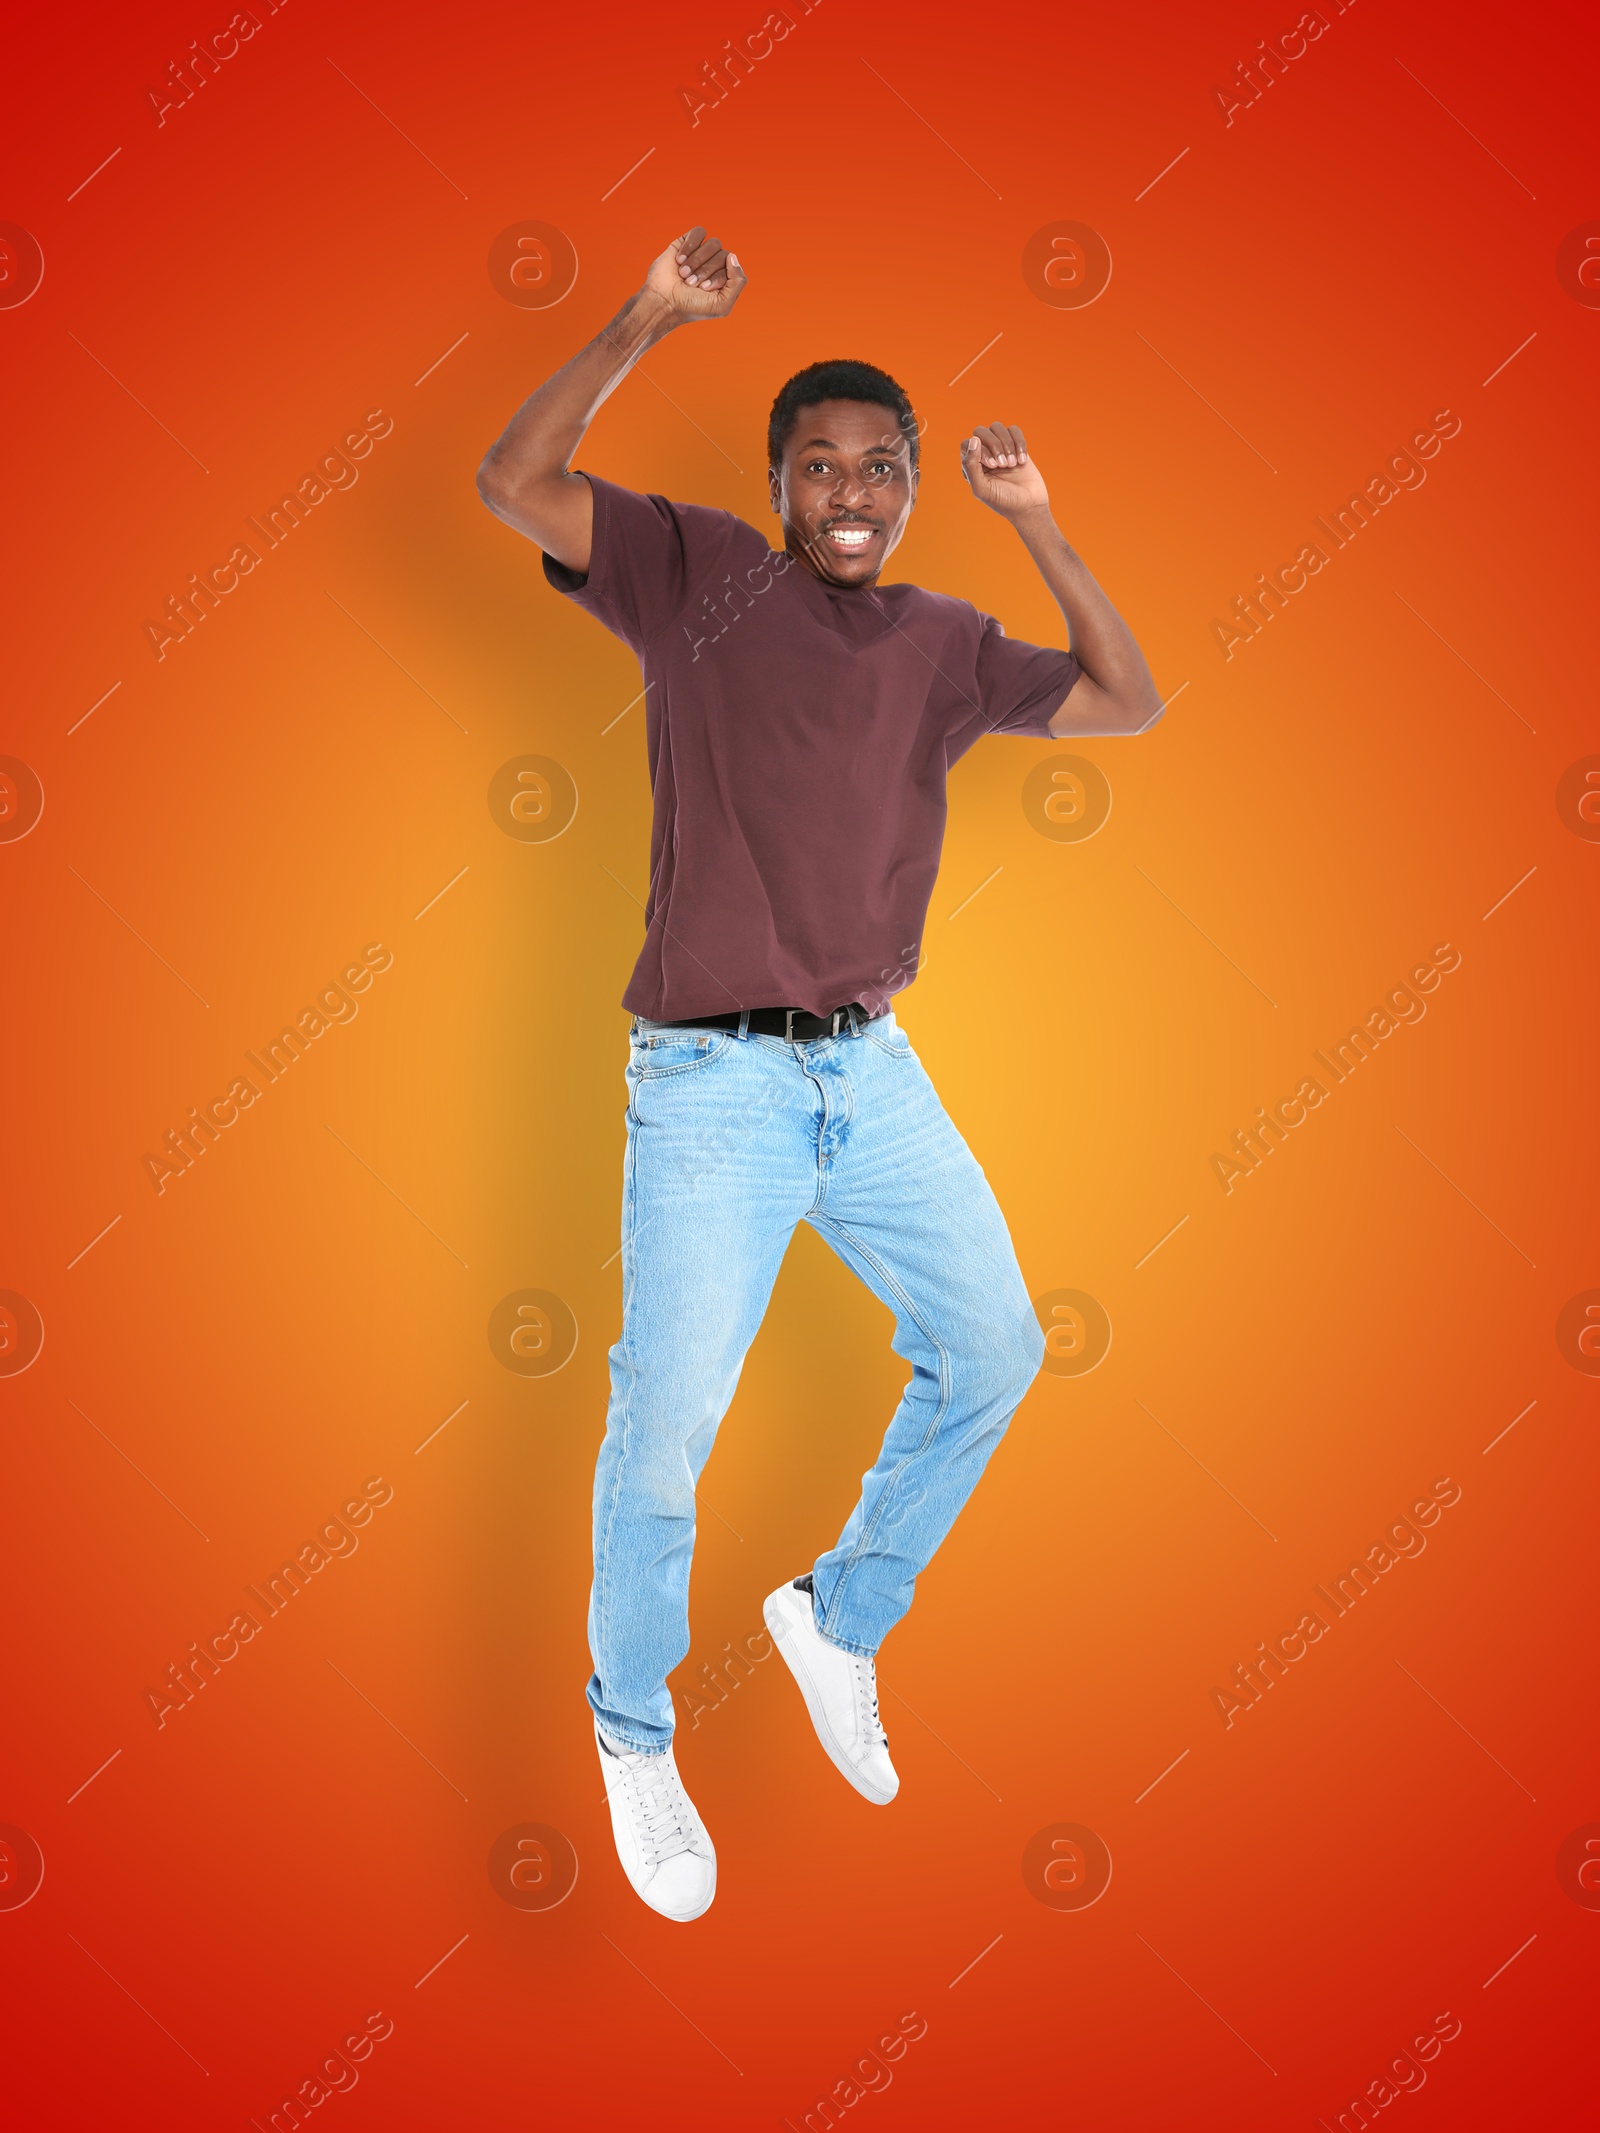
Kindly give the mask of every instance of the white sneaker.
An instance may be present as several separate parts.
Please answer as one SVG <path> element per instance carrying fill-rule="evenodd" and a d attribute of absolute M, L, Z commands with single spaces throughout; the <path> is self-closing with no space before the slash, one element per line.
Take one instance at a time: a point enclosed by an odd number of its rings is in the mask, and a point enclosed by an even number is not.
<path fill-rule="evenodd" d="M 714 1847 L 682 1785 L 671 1747 L 653 1755 L 612 1748 L 596 1721 L 595 1733 L 618 1855 L 629 1882 L 644 1902 L 664 1917 L 684 1923 L 699 1917 L 709 1908 L 715 1894 L 716 1862 Z"/>
<path fill-rule="evenodd" d="M 811 1592 L 788 1582 L 769 1595 L 763 1607 L 764 1620 L 799 1687 L 820 1742 L 837 1768 L 864 1797 L 876 1804 L 889 1804 L 900 1787 L 879 1717 L 874 1662 L 825 1641 L 816 1630 Z"/>

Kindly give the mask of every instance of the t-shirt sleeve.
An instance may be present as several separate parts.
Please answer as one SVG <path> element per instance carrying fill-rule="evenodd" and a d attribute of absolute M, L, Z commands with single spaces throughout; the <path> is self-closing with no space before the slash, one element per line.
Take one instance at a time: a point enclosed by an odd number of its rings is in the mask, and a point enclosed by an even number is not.
<path fill-rule="evenodd" d="M 970 731 L 962 736 L 964 743 L 976 740 L 986 732 L 1048 738 L 1048 724 L 1082 673 L 1072 652 L 1011 639 L 997 619 L 983 614 L 976 664 L 979 709 Z"/>
<path fill-rule="evenodd" d="M 545 554 L 543 564 L 546 580 L 641 654 L 647 642 L 680 614 L 721 559 L 742 522 L 731 514 L 706 507 L 674 503 L 659 495 L 638 493 L 587 474 L 593 498 L 593 525 L 589 571 L 580 574 Z"/>

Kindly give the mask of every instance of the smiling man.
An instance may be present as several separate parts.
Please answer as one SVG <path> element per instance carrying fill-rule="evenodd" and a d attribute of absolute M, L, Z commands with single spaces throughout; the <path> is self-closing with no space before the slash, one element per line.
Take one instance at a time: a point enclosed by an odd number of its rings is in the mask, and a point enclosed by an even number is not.
<path fill-rule="evenodd" d="M 815 363 L 781 388 L 768 425 L 769 486 L 781 551 L 732 513 L 633 492 L 569 466 L 593 414 L 644 352 L 678 325 L 726 318 L 747 283 L 738 259 L 698 227 L 665 249 L 612 324 L 525 402 L 482 464 L 478 488 L 492 510 L 543 549 L 546 578 L 635 650 L 643 668 L 654 811 L 644 945 L 622 1002 L 632 1013 L 623 1204 L 623 1325 L 610 1355 L 611 1399 L 595 1480 L 589 1700 L 620 1860 L 636 1892 L 666 1918 L 697 1918 L 715 1895 L 716 1851 L 676 1772 L 669 1674 L 686 1656 L 696 1486 L 797 1222 L 809 1223 L 890 1310 L 911 1376 L 843 1532 L 804 1575 L 780 1584 L 763 1610 L 828 1757 L 863 1797 L 885 1805 L 899 1788 L 878 1710 L 875 1659 L 1038 1370 L 1044 1347 L 999 1207 L 893 1016 L 893 996 L 913 978 L 942 843 L 947 769 L 983 736 L 1134 735 L 1161 716 L 1160 697 L 1133 637 L 1059 530 L 1019 428 L 978 425 L 960 447 L 970 493 L 1009 521 L 1064 614 L 1071 649 L 1032 647 L 965 602 L 880 578 L 918 496 L 918 430 L 906 392 L 880 369 L 851 359 Z M 819 1355 L 810 1393 L 825 1419 L 854 1397 Z M 980 1036 L 1003 1003 L 971 1000 Z"/>

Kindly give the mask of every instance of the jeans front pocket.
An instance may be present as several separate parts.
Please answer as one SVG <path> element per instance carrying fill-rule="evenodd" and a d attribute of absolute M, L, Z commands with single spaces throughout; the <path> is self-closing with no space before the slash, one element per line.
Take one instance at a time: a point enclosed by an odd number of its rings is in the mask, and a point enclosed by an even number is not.
<path fill-rule="evenodd" d="M 894 1022 L 891 1014 L 882 1018 L 890 1026 L 880 1034 L 874 1027 L 869 1026 L 862 1033 L 876 1048 L 892 1057 L 905 1058 L 913 1056 L 909 1035 Z"/>
<path fill-rule="evenodd" d="M 644 1036 L 633 1036 L 630 1041 L 630 1071 L 641 1080 L 655 1080 L 690 1072 L 706 1067 L 722 1055 L 730 1044 L 732 1032 L 687 1029 L 682 1031 L 663 1031 Z"/>

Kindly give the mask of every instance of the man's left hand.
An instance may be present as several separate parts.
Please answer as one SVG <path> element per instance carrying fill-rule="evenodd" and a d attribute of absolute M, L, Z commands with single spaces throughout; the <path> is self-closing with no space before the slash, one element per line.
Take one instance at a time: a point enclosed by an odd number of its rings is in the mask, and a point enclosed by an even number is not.
<path fill-rule="evenodd" d="M 1002 423 L 977 426 L 961 446 L 962 471 L 975 497 L 1003 516 L 1012 519 L 1048 508 L 1048 492 L 1042 476 L 1028 454 L 1022 430 Z"/>

